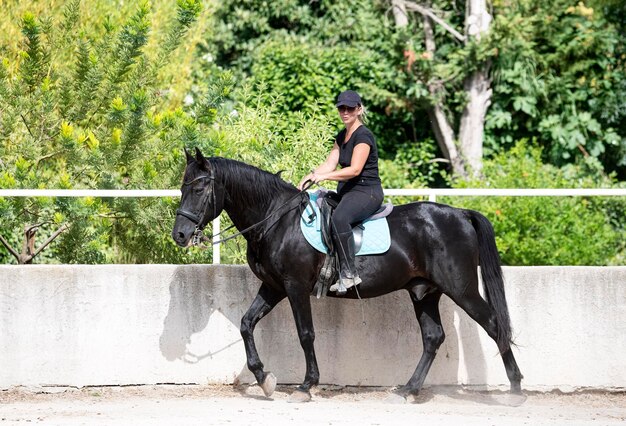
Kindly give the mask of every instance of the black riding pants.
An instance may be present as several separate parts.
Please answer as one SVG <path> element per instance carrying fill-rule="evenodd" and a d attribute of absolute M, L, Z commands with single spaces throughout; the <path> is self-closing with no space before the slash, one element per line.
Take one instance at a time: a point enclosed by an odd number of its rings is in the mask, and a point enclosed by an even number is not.
<path fill-rule="evenodd" d="M 340 191 L 341 199 L 332 216 L 332 223 L 334 228 L 334 232 L 339 233 L 351 232 L 353 224 L 359 223 L 367 218 L 377 211 L 381 205 L 384 197 L 381 185 L 356 185 L 347 190 Z"/>

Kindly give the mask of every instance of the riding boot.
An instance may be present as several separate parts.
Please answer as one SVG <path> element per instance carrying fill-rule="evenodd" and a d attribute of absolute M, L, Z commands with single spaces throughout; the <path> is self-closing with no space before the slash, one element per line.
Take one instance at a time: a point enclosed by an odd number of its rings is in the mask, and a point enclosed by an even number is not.
<path fill-rule="evenodd" d="M 352 231 L 348 232 L 337 234 L 333 232 L 333 240 L 339 260 L 339 278 L 337 282 L 330 287 L 330 290 L 343 294 L 350 288 L 361 283 L 362 281 L 357 272 L 355 266 L 355 244 Z"/>

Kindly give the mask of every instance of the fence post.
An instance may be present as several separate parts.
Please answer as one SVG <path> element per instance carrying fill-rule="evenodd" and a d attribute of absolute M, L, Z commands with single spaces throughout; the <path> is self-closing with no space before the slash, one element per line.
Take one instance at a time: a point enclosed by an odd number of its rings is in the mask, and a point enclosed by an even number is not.
<path fill-rule="evenodd" d="M 221 214 L 213 220 L 212 225 L 213 229 L 212 231 L 213 239 L 213 243 L 219 241 L 220 237 L 219 232 L 220 234 L 220 220 Z M 213 258 L 213 264 L 220 264 L 220 244 L 213 244 L 212 250 Z"/>

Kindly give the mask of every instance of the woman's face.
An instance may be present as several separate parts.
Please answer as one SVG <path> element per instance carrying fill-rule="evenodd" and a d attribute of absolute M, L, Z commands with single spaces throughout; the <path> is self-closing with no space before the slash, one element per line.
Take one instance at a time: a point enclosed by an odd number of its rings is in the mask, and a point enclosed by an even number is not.
<path fill-rule="evenodd" d="M 350 126 L 356 121 L 357 121 L 359 116 L 361 112 L 361 106 L 352 107 L 346 106 L 338 106 L 337 109 L 340 117 L 346 127 Z"/>

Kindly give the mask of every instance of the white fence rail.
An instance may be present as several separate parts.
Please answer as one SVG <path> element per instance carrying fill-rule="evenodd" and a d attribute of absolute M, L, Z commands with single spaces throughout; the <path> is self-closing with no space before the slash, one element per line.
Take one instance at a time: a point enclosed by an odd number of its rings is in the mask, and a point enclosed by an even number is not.
<path fill-rule="evenodd" d="M 546 189 L 468 188 L 459 189 L 451 188 L 423 188 L 421 189 L 384 189 L 385 196 L 428 196 L 430 200 L 439 196 L 626 196 L 626 189 L 594 189 L 568 188 Z M 180 197 L 180 190 L 80 190 L 74 189 L 70 190 L 50 189 L 0 189 L 0 197 L 130 197 Z"/>
<path fill-rule="evenodd" d="M 421 196 L 428 197 L 429 201 L 435 202 L 438 196 L 545 196 L 550 197 L 559 196 L 626 196 L 626 189 L 583 189 L 579 188 L 537 189 L 520 189 L 470 188 L 459 189 L 449 188 L 435 189 L 429 188 L 421 189 L 384 189 L 385 196 Z M 0 189 L 0 197 L 93 197 L 110 198 L 123 197 L 130 198 L 157 197 L 180 197 L 180 190 L 71 190 L 46 189 Z M 214 241 L 218 241 L 220 229 L 220 216 L 213 221 L 213 229 Z M 213 249 L 213 264 L 220 264 L 220 247 L 218 243 Z"/>
<path fill-rule="evenodd" d="M 506 189 L 476 188 L 456 189 L 452 188 L 432 189 L 427 188 L 425 189 L 388 189 L 384 190 L 385 195 L 390 196 L 428 196 L 430 201 L 436 201 L 436 196 L 626 196 L 626 189 L 567 189 L 563 188 L 555 189 Z"/>

